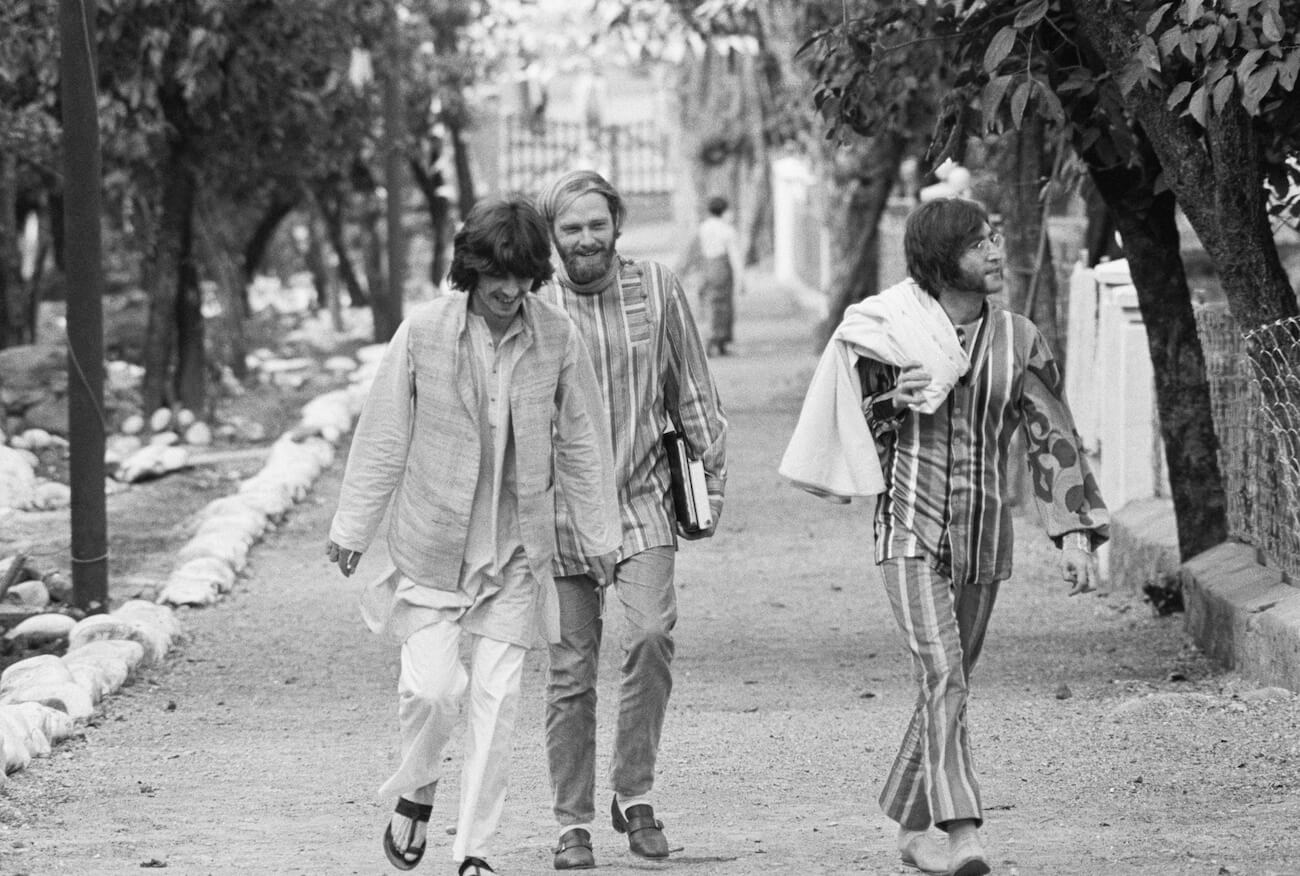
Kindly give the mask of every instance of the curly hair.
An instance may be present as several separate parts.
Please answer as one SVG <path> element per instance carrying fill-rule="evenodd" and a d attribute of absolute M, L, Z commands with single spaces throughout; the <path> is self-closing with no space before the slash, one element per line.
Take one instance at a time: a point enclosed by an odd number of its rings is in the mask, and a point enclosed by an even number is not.
<path fill-rule="evenodd" d="M 908 273 L 925 291 L 937 298 L 941 289 L 955 285 L 960 281 L 960 260 L 967 249 L 982 238 L 984 226 L 989 223 L 989 215 L 983 206 L 974 201 L 962 198 L 943 198 L 923 203 L 912 210 L 906 220 L 903 243 Z"/>
<path fill-rule="evenodd" d="M 532 279 L 531 291 L 536 291 L 553 275 L 549 232 L 545 221 L 529 200 L 520 195 L 502 199 L 480 202 L 471 209 L 462 227 L 455 236 L 453 245 L 454 253 L 449 273 L 450 286 L 470 293 L 476 288 L 481 276 L 503 277 L 509 275 Z"/>

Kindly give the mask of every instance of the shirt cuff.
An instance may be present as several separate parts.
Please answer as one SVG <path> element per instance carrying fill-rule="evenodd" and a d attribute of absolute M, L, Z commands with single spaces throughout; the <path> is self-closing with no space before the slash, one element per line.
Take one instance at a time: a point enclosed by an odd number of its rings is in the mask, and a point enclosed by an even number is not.
<path fill-rule="evenodd" d="M 1088 551 L 1092 551 L 1092 543 L 1091 536 L 1087 530 L 1075 530 L 1064 534 L 1061 538 L 1061 549 L 1072 548 Z"/>

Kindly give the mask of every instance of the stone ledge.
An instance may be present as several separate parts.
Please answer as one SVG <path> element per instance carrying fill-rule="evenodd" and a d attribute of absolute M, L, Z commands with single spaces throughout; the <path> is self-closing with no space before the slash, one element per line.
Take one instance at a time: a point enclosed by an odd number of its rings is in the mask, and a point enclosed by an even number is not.
<path fill-rule="evenodd" d="M 1179 553 L 1176 524 L 1172 499 L 1151 498 L 1131 501 L 1111 516 L 1110 539 L 1107 546 L 1106 571 L 1109 589 L 1141 594 L 1145 585 L 1161 583 L 1179 575 Z"/>
<path fill-rule="evenodd" d="M 1220 663 L 1260 683 L 1278 685 L 1300 693 L 1300 589 L 1285 583 L 1280 572 L 1258 562 L 1255 547 L 1231 541 L 1204 552 L 1184 564 L 1179 573 L 1186 610 L 1185 629 L 1208 655 Z"/>

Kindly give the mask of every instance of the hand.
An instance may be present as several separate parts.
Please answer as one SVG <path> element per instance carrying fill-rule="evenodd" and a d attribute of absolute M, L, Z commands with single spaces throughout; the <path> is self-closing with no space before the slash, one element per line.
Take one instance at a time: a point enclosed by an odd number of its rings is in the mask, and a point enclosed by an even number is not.
<path fill-rule="evenodd" d="M 894 390 L 895 409 L 906 407 L 918 406 L 924 402 L 923 392 L 931 382 L 932 378 L 919 363 L 908 363 L 903 365 Z"/>
<path fill-rule="evenodd" d="M 599 588 L 607 587 L 614 582 L 617 560 L 618 548 L 602 555 L 586 559 L 589 575 L 596 583 Z"/>
<path fill-rule="evenodd" d="M 336 564 L 345 577 L 351 576 L 357 566 L 362 555 L 361 551 L 351 551 L 341 547 L 333 541 L 329 539 L 326 550 L 329 561 Z"/>
<path fill-rule="evenodd" d="M 693 532 L 686 531 L 678 521 L 677 532 L 680 537 L 687 540 L 698 540 L 712 537 L 716 530 L 722 511 L 723 497 L 710 494 L 709 499 L 710 509 L 712 517 L 712 525 L 708 528 Z"/>
<path fill-rule="evenodd" d="M 1064 580 L 1072 585 L 1069 597 L 1095 590 L 1100 583 L 1100 577 L 1095 554 L 1090 551 L 1075 547 L 1062 548 L 1061 567 Z"/>

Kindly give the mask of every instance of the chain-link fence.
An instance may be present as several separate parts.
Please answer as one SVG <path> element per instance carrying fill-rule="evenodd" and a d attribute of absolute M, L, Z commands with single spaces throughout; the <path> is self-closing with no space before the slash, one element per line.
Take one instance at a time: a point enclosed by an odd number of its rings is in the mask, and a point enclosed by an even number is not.
<path fill-rule="evenodd" d="M 1226 492 L 1229 535 L 1256 546 L 1294 583 L 1300 584 L 1300 369 L 1300 319 L 1282 320 L 1244 334 L 1223 304 L 1197 307 L 1196 318 L 1209 380 L 1215 431 L 1220 443 L 1219 458 Z"/>

